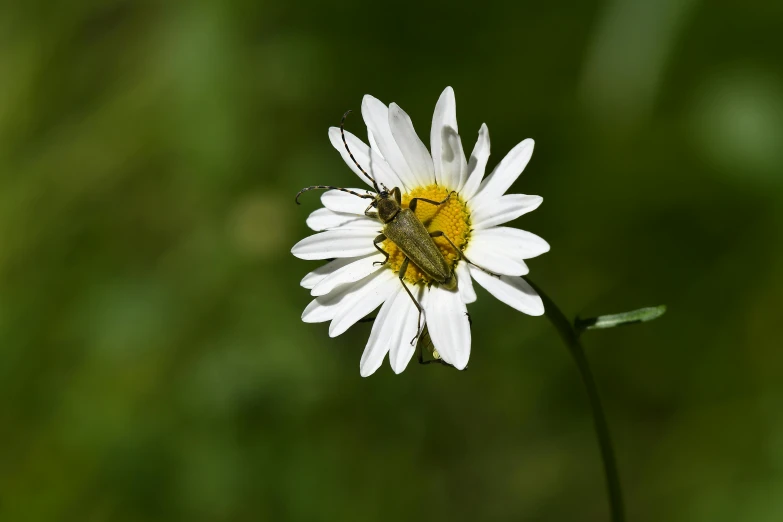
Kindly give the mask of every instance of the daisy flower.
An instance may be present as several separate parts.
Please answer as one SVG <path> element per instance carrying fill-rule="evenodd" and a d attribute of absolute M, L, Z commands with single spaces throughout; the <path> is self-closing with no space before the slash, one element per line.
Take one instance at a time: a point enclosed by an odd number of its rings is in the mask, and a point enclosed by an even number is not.
<path fill-rule="evenodd" d="M 535 316 L 545 313 L 541 298 L 522 277 L 530 271 L 524 261 L 550 250 L 547 242 L 532 233 L 502 225 L 535 209 L 543 202 L 539 195 L 505 194 L 530 161 L 534 145 L 532 138 L 522 141 L 503 158 L 488 177 L 484 176 L 491 148 L 486 124 L 482 125 L 469 160 L 465 156 L 458 131 L 454 91 L 447 86 L 436 104 L 431 128 L 429 151 L 416 133 L 409 116 L 394 102 L 388 106 L 368 94 L 363 98 L 361 112 L 368 131 L 369 145 L 347 131 L 344 145 L 340 127 L 329 128 L 329 139 L 351 169 L 376 192 L 361 188 L 329 190 L 320 197 L 324 207 L 312 212 L 306 223 L 317 233 L 299 241 L 291 250 L 301 260 L 332 260 L 306 275 L 300 283 L 314 297 L 301 316 L 306 323 L 330 322 L 329 336 L 336 337 L 380 306 L 359 365 L 362 377 L 375 373 L 388 353 L 393 372 L 402 373 L 414 353 L 420 326 L 418 301 L 432 342 L 442 360 L 461 370 L 467 366 L 471 350 L 471 329 L 466 305 L 476 301 L 473 279 L 499 300 L 521 312 Z M 420 198 L 414 212 L 429 232 L 443 232 L 433 239 L 456 279 L 440 285 L 411 261 L 402 279 L 398 276 L 406 256 L 389 238 L 377 245 L 388 254 L 388 261 L 374 243 L 384 229 L 381 220 L 364 215 L 372 198 L 377 198 L 377 185 L 385 195 L 393 188 L 400 188 L 402 208 L 407 208 L 412 199 Z M 376 187 L 362 172 L 360 165 L 377 183 Z"/>

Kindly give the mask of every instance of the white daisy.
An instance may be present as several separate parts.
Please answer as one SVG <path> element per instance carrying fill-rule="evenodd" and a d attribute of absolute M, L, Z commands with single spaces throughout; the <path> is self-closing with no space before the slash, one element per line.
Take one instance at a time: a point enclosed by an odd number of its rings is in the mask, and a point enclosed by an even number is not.
<path fill-rule="evenodd" d="M 471 331 L 466 305 L 476 300 L 472 278 L 503 303 L 535 317 L 544 313 L 543 301 L 522 277 L 529 272 L 524 260 L 549 251 L 548 243 L 532 233 L 501 225 L 537 208 L 543 202 L 540 196 L 505 193 L 530 161 L 535 142 L 528 138 L 512 149 L 485 180 L 484 175 L 490 151 L 488 129 L 484 123 L 468 162 L 465 157 L 457 127 L 454 91 L 447 86 L 436 104 L 430 135 L 431 154 L 416 133 L 408 115 L 394 102 L 388 107 L 372 96 L 364 96 L 361 112 L 368 129 L 369 146 L 353 134 L 345 132 L 346 143 L 358 163 L 386 190 L 398 186 L 405 208 L 414 197 L 446 202 L 437 206 L 419 201 L 414 212 L 429 232 L 441 231 L 461 250 L 461 256 L 443 236 L 433 239 L 456 277 L 456 289 L 439 284 L 413 263 L 409 263 L 404 279 L 414 298 L 421 304 L 430 337 L 441 358 L 458 369 L 466 368 L 471 351 Z M 359 366 L 362 377 L 376 372 L 388 352 L 392 370 L 402 373 L 414 353 L 419 314 L 416 305 L 400 283 L 399 272 L 405 256 L 390 239 L 378 244 L 389 256 L 387 263 L 372 241 L 382 232 L 383 223 L 364 214 L 376 192 L 355 188 L 355 194 L 330 189 L 321 196 L 324 207 L 312 212 L 306 223 L 317 233 L 298 242 L 291 251 L 296 257 L 309 260 L 334 259 L 305 276 L 300 284 L 315 297 L 302 313 L 303 322 L 314 323 L 330 321 L 329 336 L 336 337 L 380 306 Z M 329 129 L 329 139 L 351 169 L 368 185 L 373 186 L 350 157 L 337 126 Z"/>

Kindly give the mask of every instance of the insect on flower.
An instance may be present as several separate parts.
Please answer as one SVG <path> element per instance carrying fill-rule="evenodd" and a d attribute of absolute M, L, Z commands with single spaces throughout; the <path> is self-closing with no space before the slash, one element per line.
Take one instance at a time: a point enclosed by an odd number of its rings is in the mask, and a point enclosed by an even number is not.
<path fill-rule="evenodd" d="M 296 197 L 309 190 L 328 190 L 321 197 L 324 207 L 310 214 L 307 225 L 320 232 L 295 244 L 291 253 L 302 259 L 334 259 L 306 276 L 301 283 L 315 298 L 301 315 L 304 322 L 330 322 L 329 336 L 337 336 L 381 305 L 360 363 L 361 376 L 371 375 L 379 366 L 388 352 L 392 369 L 398 374 L 407 366 L 426 322 L 430 341 L 445 362 L 464 370 L 470 356 L 471 334 L 466 305 L 476 300 L 472 278 L 501 301 L 529 315 L 542 315 L 543 305 L 538 295 L 521 277 L 529 272 L 524 260 L 548 251 L 549 246 L 542 238 L 521 230 L 499 226 L 539 207 L 542 197 L 515 194 L 503 195 L 526 166 L 533 152 L 533 140 L 525 140 L 515 147 L 484 180 L 484 172 L 490 152 L 487 125 L 483 125 L 469 162 L 465 159 L 457 127 L 454 91 L 447 87 L 436 104 L 430 138 L 432 155 L 419 139 L 407 114 L 395 103 L 388 107 L 368 94 L 362 102 L 362 114 L 367 125 L 370 147 L 342 128 L 329 128 L 329 138 L 351 169 L 375 191 L 319 185 L 305 188 Z"/>

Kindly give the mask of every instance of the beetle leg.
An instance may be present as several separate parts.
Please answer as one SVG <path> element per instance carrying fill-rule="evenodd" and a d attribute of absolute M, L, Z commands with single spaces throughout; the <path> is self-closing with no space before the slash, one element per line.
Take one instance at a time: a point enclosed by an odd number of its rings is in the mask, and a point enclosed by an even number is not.
<path fill-rule="evenodd" d="M 435 358 L 425 361 L 423 357 L 423 346 L 420 341 L 418 348 L 417 359 L 420 365 L 427 365 L 435 363 L 440 364 L 444 366 L 453 366 L 447 363 L 441 358 Z"/>
<path fill-rule="evenodd" d="M 422 321 L 423 309 L 411 292 L 404 280 L 405 274 L 407 270 L 409 262 L 409 260 L 406 256 L 401 264 L 399 272 L 399 278 L 401 283 L 418 310 L 417 328 L 417 332 L 410 344 L 413 345 L 417 338 L 421 335 L 423 328 L 421 323 Z"/>
<path fill-rule="evenodd" d="M 418 362 L 422 365 L 427 364 L 429 364 L 429 361 L 424 361 L 423 356 L 423 347 L 424 343 L 422 338 L 420 338 L 417 344 L 417 350 L 416 348 Z M 422 334 L 423 336 L 423 331 Z"/>
<path fill-rule="evenodd" d="M 444 200 L 440 201 L 440 202 L 424 198 L 412 198 L 409 204 L 409 209 L 414 212 L 417 207 L 417 202 L 422 201 L 434 205 L 438 206 L 444 204 L 449 200 L 451 196 L 456 191 L 451 191 Z"/>
<path fill-rule="evenodd" d="M 370 212 L 370 210 L 375 204 L 375 202 L 373 202 L 365 209 L 364 214 L 366 216 L 374 219 L 378 219 L 378 211 Z"/>
<path fill-rule="evenodd" d="M 421 364 L 426 364 L 424 360 L 423 359 L 423 347 L 421 342 L 420 340 L 417 346 L 417 359 L 420 365 Z"/>
<path fill-rule="evenodd" d="M 469 260 L 459 248 L 451 241 L 449 237 L 445 235 L 442 231 L 436 231 L 429 234 L 432 238 L 438 237 L 442 237 L 448 241 L 448 242 L 457 253 L 461 259 L 463 259 L 470 264 L 495 277 L 500 277 L 499 275 L 492 272 Z"/>
<path fill-rule="evenodd" d="M 381 243 L 387 239 L 384 234 L 380 234 L 372 241 L 375 247 L 380 253 L 384 254 L 385 258 L 383 262 L 377 261 L 373 262 L 373 266 L 378 265 L 384 265 L 388 260 L 389 254 L 377 245 Z"/>

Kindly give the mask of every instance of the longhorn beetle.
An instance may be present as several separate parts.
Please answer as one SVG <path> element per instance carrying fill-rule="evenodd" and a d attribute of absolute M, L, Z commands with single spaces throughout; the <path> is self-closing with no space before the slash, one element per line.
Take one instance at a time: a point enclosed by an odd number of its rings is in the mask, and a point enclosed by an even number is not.
<path fill-rule="evenodd" d="M 447 203 L 454 191 L 450 192 L 444 200 L 438 201 L 422 198 L 412 198 L 407 209 L 403 208 L 400 187 L 395 187 L 390 190 L 383 184 L 379 185 L 361 166 L 350 151 L 344 133 L 344 123 L 351 109 L 342 116 L 340 128 L 343 143 L 350 157 L 361 172 L 372 184 L 378 194 L 361 194 L 345 188 L 321 185 L 306 187 L 297 193 L 295 200 L 299 205 L 299 196 L 306 191 L 315 190 L 337 190 L 349 193 L 361 198 L 372 200 L 364 212 L 366 216 L 378 220 L 383 224 L 382 231 L 373 241 L 375 248 L 385 256 L 383 263 L 377 260 L 374 264 L 384 265 L 388 260 L 390 255 L 378 245 L 388 239 L 400 249 L 405 256 L 399 270 L 399 280 L 418 310 L 417 332 L 410 344 L 413 345 L 422 332 L 422 321 L 423 309 L 409 289 L 404 280 L 408 266 L 411 261 L 424 273 L 445 289 L 454 289 L 457 285 L 456 276 L 434 241 L 435 237 L 444 237 L 455 251 L 459 257 L 472 264 L 455 244 L 441 231 L 429 232 L 415 214 L 416 206 L 421 202 L 437 206 Z"/>

